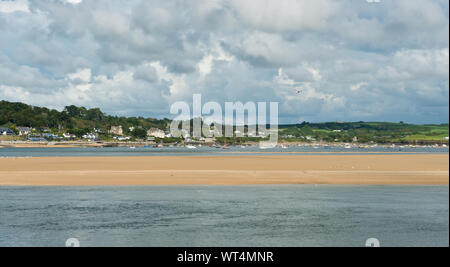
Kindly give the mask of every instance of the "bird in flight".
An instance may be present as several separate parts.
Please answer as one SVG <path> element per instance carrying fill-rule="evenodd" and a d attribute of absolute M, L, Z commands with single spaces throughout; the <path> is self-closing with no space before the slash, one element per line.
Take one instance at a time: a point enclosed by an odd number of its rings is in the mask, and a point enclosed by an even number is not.
<path fill-rule="evenodd" d="M 296 93 L 299 94 L 303 93 L 302 92 L 302 90 L 300 89 L 296 89 Z"/>

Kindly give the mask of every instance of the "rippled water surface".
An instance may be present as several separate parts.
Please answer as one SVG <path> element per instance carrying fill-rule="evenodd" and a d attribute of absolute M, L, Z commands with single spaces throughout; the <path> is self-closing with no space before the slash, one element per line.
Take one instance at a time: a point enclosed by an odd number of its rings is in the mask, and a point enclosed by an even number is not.
<path fill-rule="evenodd" d="M 443 186 L 243 186 L 237 187 L 18 187 L 0 187 L 0 246 L 63 246 L 68 238 L 78 238 L 82 246 L 363 246 L 368 238 L 378 238 L 383 246 L 449 246 L 449 186 Z"/>
<path fill-rule="evenodd" d="M 206 147 L 199 147 L 195 149 L 190 149 L 183 147 L 150 148 L 142 147 L 133 148 L 127 147 L 118 147 L 112 148 L 108 147 L 102 148 L 83 147 L 75 148 L 60 148 L 56 147 L 36 148 L 7 148 L 9 147 L 0 148 L 0 157 L 73 157 L 102 156 L 197 156 L 220 155 L 225 156 L 242 155 L 242 153 L 246 153 L 250 155 L 280 155 L 313 154 L 318 152 L 322 155 L 339 154 L 343 152 L 356 155 L 363 154 L 370 154 L 374 155 L 381 154 L 407 154 L 416 153 L 427 154 L 431 153 L 436 154 L 449 154 L 449 148 L 432 148 L 425 147 L 411 148 L 407 147 L 403 148 L 398 147 L 394 148 L 380 147 L 371 148 L 367 149 L 363 148 L 321 147 L 301 146 L 303 147 L 294 146 L 286 148 L 261 149 L 258 147 L 244 147 L 236 146 L 225 149 Z"/>

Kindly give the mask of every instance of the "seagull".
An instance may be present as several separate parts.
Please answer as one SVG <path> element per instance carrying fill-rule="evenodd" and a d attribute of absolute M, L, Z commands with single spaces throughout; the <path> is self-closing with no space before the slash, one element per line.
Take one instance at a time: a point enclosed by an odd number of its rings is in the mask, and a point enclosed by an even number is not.
<path fill-rule="evenodd" d="M 298 94 L 301 94 L 302 92 L 302 90 L 298 89 L 296 89 L 296 93 Z"/>

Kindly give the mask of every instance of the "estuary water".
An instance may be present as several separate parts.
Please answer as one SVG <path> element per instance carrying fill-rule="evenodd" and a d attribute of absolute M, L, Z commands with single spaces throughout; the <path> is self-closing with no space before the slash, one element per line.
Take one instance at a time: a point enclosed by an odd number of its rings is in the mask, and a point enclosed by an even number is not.
<path fill-rule="evenodd" d="M 368 238 L 377 238 L 383 246 L 449 246 L 449 186 L 332 186 L 290 185 L 286 186 L 249 186 L 227 187 L 190 186 L 177 187 L 0 187 L 0 246 L 65 246 L 66 239 L 77 238 L 82 246 L 351 246 L 362 247 Z"/>
<path fill-rule="evenodd" d="M 127 147 L 116 147 L 94 148 L 90 147 L 68 148 L 49 147 L 41 148 L 7 148 L 9 147 L 0 148 L 0 158 L 3 157 L 90 157 L 129 156 L 204 156 L 217 155 L 225 156 L 242 155 L 243 152 L 249 155 L 302 155 L 319 154 L 328 155 L 341 154 L 345 152 L 350 155 L 371 154 L 375 155 L 380 154 L 418 154 L 442 154 L 449 153 L 449 149 L 441 147 L 440 148 L 424 147 L 411 148 L 407 147 L 403 148 L 377 147 L 367 149 L 363 148 L 324 147 L 301 146 L 303 147 L 294 146 L 286 148 L 261 149 L 258 147 L 247 147 L 236 146 L 225 149 L 206 147 L 199 147 L 195 149 L 190 149 L 183 147 L 150 148 L 142 147 L 133 148 Z"/>

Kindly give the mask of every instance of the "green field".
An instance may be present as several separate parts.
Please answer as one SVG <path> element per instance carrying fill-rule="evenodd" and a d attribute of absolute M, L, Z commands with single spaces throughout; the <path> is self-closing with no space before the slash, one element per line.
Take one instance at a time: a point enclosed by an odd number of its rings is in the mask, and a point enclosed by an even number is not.
<path fill-rule="evenodd" d="M 400 123 L 378 122 L 350 122 L 348 123 L 304 123 L 296 125 L 285 125 L 280 127 L 280 137 L 285 140 L 298 141 L 302 141 L 308 138 L 330 142 L 352 142 L 357 139 L 358 142 L 393 143 L 449 143 L 445 138 L 449 136 L 449 124 L 431 125 L 420 125 Z"/>

